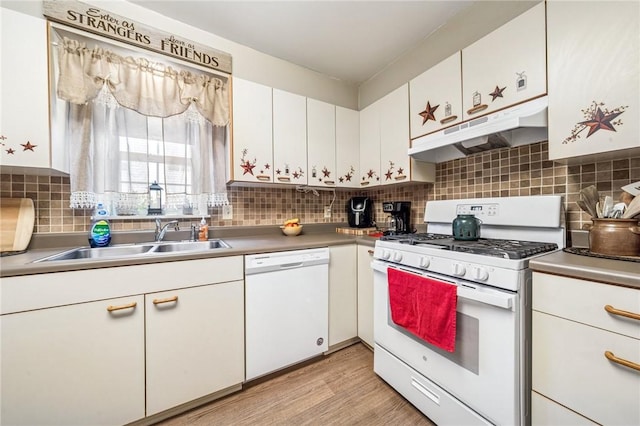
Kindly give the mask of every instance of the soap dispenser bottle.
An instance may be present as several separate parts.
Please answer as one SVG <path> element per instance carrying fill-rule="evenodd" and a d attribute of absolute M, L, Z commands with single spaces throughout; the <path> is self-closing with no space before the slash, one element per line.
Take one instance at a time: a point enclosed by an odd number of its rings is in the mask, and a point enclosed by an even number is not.
<path fill-rule="evenodd" d="M 199 228 L 199 234 L 198 239 L 201 241 L 207 241 L 208 239 L 208 226 L 206 221 L 204 217 L 202 217 Z"/>

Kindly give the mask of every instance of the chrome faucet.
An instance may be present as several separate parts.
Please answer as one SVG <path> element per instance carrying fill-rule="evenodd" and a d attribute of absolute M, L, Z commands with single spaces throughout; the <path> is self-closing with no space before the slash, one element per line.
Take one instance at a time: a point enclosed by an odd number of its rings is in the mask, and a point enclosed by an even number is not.
<path fill-rule="evenodd" d="M 178 225 L 179 221 L 178 220 L 174 220 L 170 221 L 163 226 L 162 227 L 161 220 L 159 219 L 155 219 L 155 225 L 156 225 L 154 237 L 156 242 L 161 242 L 163 239 L 167 231 L 167 228 L 171 225 L 175 225 L 174 230 L 178 231 L 179 230 L 179 226 Z"/>

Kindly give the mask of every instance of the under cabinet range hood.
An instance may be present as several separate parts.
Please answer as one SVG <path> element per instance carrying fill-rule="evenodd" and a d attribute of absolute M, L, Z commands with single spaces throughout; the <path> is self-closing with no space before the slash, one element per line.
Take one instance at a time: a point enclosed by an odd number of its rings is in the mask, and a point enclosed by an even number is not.
<path fill-rule="evenodd" d="M 497 148 L 520 146 L 547 140 L 548 136 L 547 121 L 548 97 L 544 96 L 460 124 L 414 139 L 408 153 L 415 160 L 438 163 Z"/>

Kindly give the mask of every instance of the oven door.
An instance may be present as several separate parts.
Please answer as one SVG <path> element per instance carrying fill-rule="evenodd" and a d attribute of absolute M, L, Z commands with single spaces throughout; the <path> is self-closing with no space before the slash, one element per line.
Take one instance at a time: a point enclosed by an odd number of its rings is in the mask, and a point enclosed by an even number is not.
<path fill-rule="evenodd" d="M 520 354 L 521 322 L 519 313 L 521 309 L 518 294 L 478 284 L 374 260 L 372 264 L 374 271 L 374 340 L 376 345 L 383 348 L 421 375 L 434 383 L 456 399 L 492 423 L 508 425 L 521 424 L 521 386 L 522 362 Z M 392 267 L 418 275 L 436 279 L 457 285 L 457 323 L 455 351 L 451 353 L 430 344 L 393 323 L 390 314 L 387 269 Z M 447 418 L 447 413 L 434 413 L 432 417 Z M 455 413 L 451 413 L 451 418 L 455 418 Z M 442 406 L 433 408 L 442 410 Z"/>

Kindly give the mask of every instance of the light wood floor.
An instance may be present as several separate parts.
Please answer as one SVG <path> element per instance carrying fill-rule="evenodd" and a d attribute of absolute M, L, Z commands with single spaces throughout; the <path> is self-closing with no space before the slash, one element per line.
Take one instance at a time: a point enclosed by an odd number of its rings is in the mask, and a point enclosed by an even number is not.
<path fill-rule="evenodd" d="M 373 372 L 373 353 L 362 344 L 358 343 L 330 355 L 318 361 L 282 375 L 248 387 L 242 391 L 165 421 L 158 424 L 165 426 L 196 425 L 380 425 L 434 425 L 416 409 Z"/>

